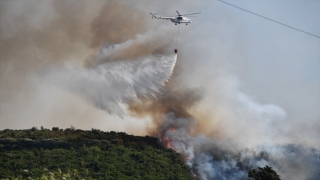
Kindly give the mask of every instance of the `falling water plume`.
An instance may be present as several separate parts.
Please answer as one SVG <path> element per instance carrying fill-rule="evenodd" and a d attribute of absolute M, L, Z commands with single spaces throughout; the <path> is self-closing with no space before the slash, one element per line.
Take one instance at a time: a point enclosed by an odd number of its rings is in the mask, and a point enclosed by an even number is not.
<path fill-rule="evenodd" d="M 57 68 L 51 69 L 51 73 L 49 73 L 49 77 L 56 83 L 65 88 L 80 95 L 91 102 L 97 107 L 110 113 L 111 114 L 115 114 L 121 117 L 125 114 L 124 107 L 129 101 L 134 101 L 139 102 L 139 97 L 152 98 L 156 98 L 157 94 L 161 93 L 161 90 L 172 74 L 177 58 L 176 54 L 169 56 L 148 56 L 130 61 L 125 61 L 107 62 L 92 68 Z"/>

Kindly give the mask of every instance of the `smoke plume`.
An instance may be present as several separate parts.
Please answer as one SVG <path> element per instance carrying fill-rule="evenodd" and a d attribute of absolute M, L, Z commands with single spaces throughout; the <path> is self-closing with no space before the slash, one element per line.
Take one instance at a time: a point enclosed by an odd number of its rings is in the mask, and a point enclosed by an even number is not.
<path fill-rule="evenodd" d="M 153 97 L 169 76 L 174 62 L 173 52 L 167 48 L 172 41 L 173 34 L 171 29 L 167 26 L 159 26 L 153 23 L 140 8 L 142 4 L 149 5 L 145 2 L 109 1 L 73 1 L 63 2 L 51 0 L 39 2 L 31 0 L 27 1 L 1 2 L 0 35 L 0 74 L 0 128 L 28 128 L 32 126 L 57 126 L 66 128 L 73 125 L 79 128 L 89 129 L 93 126 L 97 127 L 105 126 L 107 131 L 116 128 L 125 131 L 145 134 L 145 124 L 139 120 L 128 117 L 126 123 L 114 116 L 110 116 L 108 112 L 119 115 L 124 113 L 118 105 L 126 99 L 132 100 L 135 95 Z M 99 90 L 88 87 L 98 82 L 97 75 L 102 85 L 95 85 Z M 117 89 L 112 85 L 124 83 L 125 88 Z M 110 99 L 110 106 L 105 102 Z M 107 86 L 110 90 L 102 90 Z M 119 70 L 115 71 L 110 66 Z M 120 76 L 125 71 L 126 75 Z M 118 96 L 114 98 L 111 94 Z M 113 105 L 118 107 L 112 109 Z M 149 22 L 152 27 L 148 27 Z M 110 81 L 105 79 L 110 77 Z M 100 101 L 98 96 L 102 96 Z"/>
<path fill-rule="evenodd" d="M 200 179 L 247 179 L 247 173 L 250 169 L 267 165 L 271 166 L 285 179 L 320 179 L 319 126 L 319 84 L 313 84 L 306 81 L 301 85 L 294 80 L 280 75 L 292 73 L 284 60 L 277 76 L 270 73 L 259 79 L 258 83 L 247 79 L 251 71 L 258 71 L 255 64 L 249 63 L 250 43 L 242 36 L 248 36 L 245 23 L 229 10 L 215 2 L 203 1 L 175 1 L 175 3 L 151 2 L 137 0 L 79 1 L 32 0 L 26 1 L 0 1 L 0 129 L 11 128 L 17 129 L 43 125 L 47 127 L 58 126 L 64 128 L 74 125 L 84 129 L 99 128 L 106 131 L 124 131 L 138 135 L 152 135 L 159 138 L 164 146 L 173 149 L 181 154 L 194 175 Z M 178 9 L 180 13 L 196 12 L 201 9 L 201 17 L 188 26 L 180 26 L 179 41 L 175 41 L 177 26 L 168 21 L 152 20 L 148 11 L 168 15 Z M 301 67 L 293 56 L 290 60 L 290 67 Z M 179 57 L 172 55 L 175 47 L 179 48 Z M 257 84 L 264 88 L 257 88 Z"/>

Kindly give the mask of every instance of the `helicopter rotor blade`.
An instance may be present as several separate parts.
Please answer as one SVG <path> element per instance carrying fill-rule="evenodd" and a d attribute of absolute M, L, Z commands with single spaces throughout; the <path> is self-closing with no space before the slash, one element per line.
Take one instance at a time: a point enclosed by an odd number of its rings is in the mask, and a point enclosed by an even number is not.
<path fill-rule="evenodd" d="M 183 17 L 198 17 L 195 15 L 186 15 Z"/>
<path fill-rule="evenodd" d="M 197 14 L 201 14 L 201 12 L 197 13 L 194 13 L 181 15 L 180 16 L 192 15 Z"/>
<path fill-rule="evenodd" d="M 179 16 L 181 16 L 179 12 L 176 10 L 176 12 L 177 12 Z"/>

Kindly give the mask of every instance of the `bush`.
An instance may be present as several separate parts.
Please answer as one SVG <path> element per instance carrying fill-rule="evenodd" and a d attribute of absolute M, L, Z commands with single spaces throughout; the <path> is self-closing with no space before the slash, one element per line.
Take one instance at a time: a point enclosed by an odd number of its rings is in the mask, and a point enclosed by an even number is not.
<path fill-rule="evenodd" d="M 250 178 L 254 178 L 256 180 L 281 180 L 279 175 L 270 167 L 268 166 L 266 166 L 262 168 L 260 167 L 257 169 L 259 170 L 253 169 L 248 172 L 248 177 Z"/>

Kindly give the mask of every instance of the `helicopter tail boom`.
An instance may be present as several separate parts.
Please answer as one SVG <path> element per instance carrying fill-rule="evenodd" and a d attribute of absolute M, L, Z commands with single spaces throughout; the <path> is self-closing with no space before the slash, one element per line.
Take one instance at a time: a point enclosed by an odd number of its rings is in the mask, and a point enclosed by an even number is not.
<path fill-rule="evenodd" d="M 166 17 L 156 16 L 156 14 L 150 13 L 152 16 L 152 18 L 161 19 L 169 20 L 170 19 L 174 19 L 174 17 Z"/>

